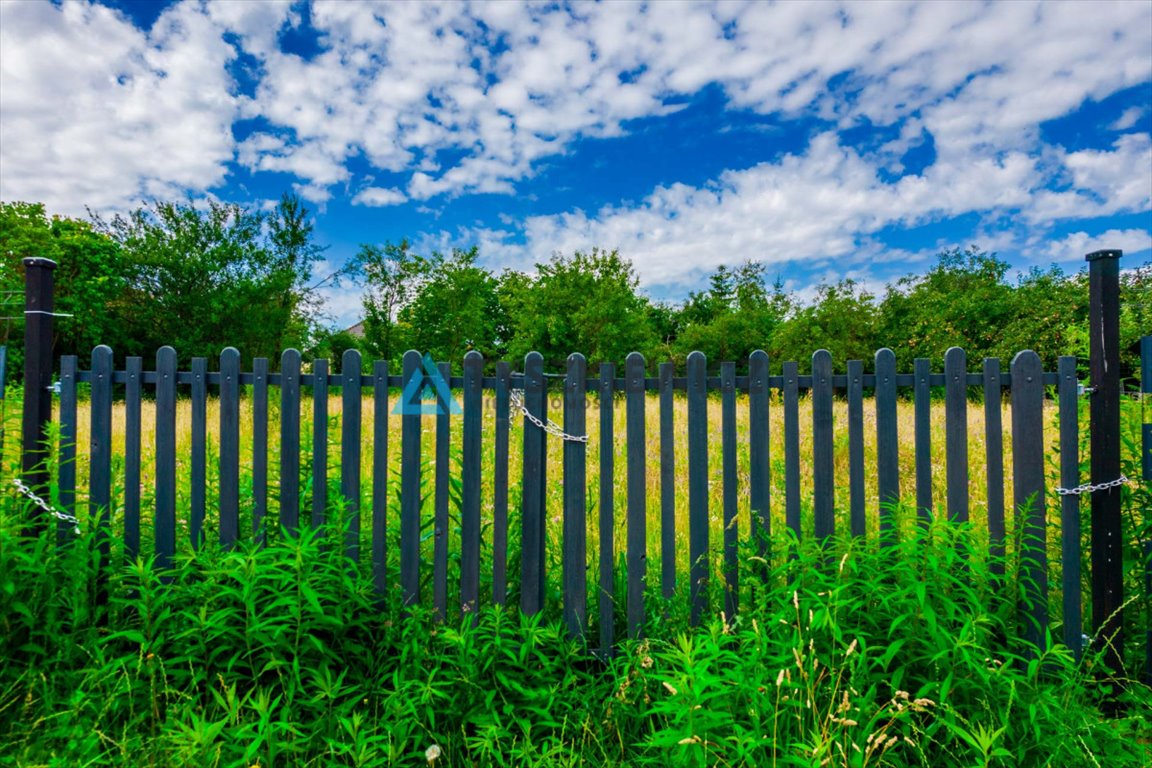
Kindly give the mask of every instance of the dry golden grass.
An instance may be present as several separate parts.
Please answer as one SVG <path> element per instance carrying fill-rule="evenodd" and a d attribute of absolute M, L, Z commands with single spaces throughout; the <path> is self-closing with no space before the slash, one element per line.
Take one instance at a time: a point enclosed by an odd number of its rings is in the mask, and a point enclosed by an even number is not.
<path fill-rule="evenodd" d="M 645 443 L 648 552 L 655 559 L 660 553 L 660 446 L 658 397 L 648 396 Z M 675 443 L 675 509 L 678 569 L 687 568 L 687 401 L 679 392 L 674 401 Z M 979 529 L 986 526 L 986 478 L 983 404 L 968 404 L 970 518 Z M 589 395 L 586 494 L 590 564 L 594 562 L 598 533 L 600 471 L 598 397 Z M 722 493 L 721 402 L 715 397 L 708 402 L 708 435 L 711 538 L 714 548 L 721 542 Z M 774 531 L 784 527 L 783 407 L 776 397 L 770 407 L 771 517 Z M 615 538 L 617 554 L 625 543 L 627 441 L 622 398 L 618 397 L 614 416 L 615 442 Z M 847 527 L 848 444 L 846 403 L 838 400 L 834 406 L 834 448 L 838 531 Z M 563 441 L 548 437 L 547 513 L 549 541 L 559 541 L 563 509 Z M 901 496 L 910 508 L 915 500 L 914 412 L 912 402 L 898 403 Z M 737 398 L 738 528 L 747 536 L 750 511 L 748 480 L 748 397 Z M 865 493 L 870 535 L 878 528 L 878 494 L 876 484 L 876 434 L 874 401 L 864 401 Z M 812 463 L 811 400 L 801 397 L 799 417 L 802 512 L 804 531 L 811 533 Z M 191 432 L 191 402 L 182 398 L 177 407 L 178 507 L 182 521 L 188 505 Z M 483 420 L 482 509 L 486 525 L 492 517 L 495 413 L 491 397 L 487 398 Z M 932 404 L 932 464 L 934 505 L 942 511 L 945 498 L 944 403 Z M 331 500 L 339 497 L 342 402 L 336 395 L 329 400 L 327 463 Z M 374 407 L 370 396 L 362 403 L 361 509 L 371 509 Z M 142 484 L 143 516 L 148 519 L 153 487 L 154 408 L 146 401 L 142 408 Z M 509 519 L 514 542 L 519 523 L 519 487 L 521 475 L 522 419 L 513 418 L 510 437 L 509 480 L 511 485 Z M 391 537 L 399 531 L 395 495 L 398 487 L 400 454 L 400 417 L 390 413 L 388 451 L 390 508 L 388 526 Z M 430 415 L 422 419 L 425 495 L 422 519 L 429 520 L 433 513 L 436 418 Z M 123 402 L 113 407 L 113 465 L 115 506 L 122 506 L 125 417 Z M 301 405 L 302 509 L 310 509 L 308 468 L 311 464 L 313 402 L 305 397 Z M 220 404 L 213 397 L 207 403 L 209 521 L 213 515 Z M 269 455 L 270 513 L 276 515 L 279 462 L 279 403 L 273 401 L 269 418 Z M 89 428 L 87 403 L 80 406 L 78 435 L 77 482 L 81 512 L 87 483 Z M 252 403 L 244 397 L 241 410 L 241 475 L 250 478 L 252 462 Z M 1003 402 L 1005 503 L 1012 504 L 1011 408 Z M 461 418 L 450 419 L 454 462 L 448 470 L 458 477 Z M 1045 421 L 1046 444 L 1055 450 L 1058 442 L 1052 403 L 1048 403 Z M 560 421 L 560 397 L 554 393 L 548 409 L 555 421 Z M 491 545 L 491 529 L 485 527 L 486 547 Z M 250 498 L 249 478 L 241 487 Z M 392 392 L 390 412 L 399 395 Z M 1049 490 L 1057 478 L 1050 475 Z"/>

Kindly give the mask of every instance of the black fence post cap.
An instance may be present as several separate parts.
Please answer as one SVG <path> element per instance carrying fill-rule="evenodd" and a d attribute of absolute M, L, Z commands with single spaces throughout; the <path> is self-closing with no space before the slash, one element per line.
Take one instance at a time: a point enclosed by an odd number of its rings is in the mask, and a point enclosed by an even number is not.
<path fill-rule="evenodd" d="M 26 257 L 22 260 L 24 267 L 42 267 L 50 269 L 54 269 L 57 267 L 57 263 L 53 260 L 41 257 Z"/>
<path fill-rule="evenodd" d="M 1102 259 L 1107 259 L 1111 258 L 1120 259 L 1124 251 L 1115 249 L 1109 249 L 1107 250 L 1100 250 L 1089 253 L 1085 256 L 1085 260 L 1090 262 Z"/>

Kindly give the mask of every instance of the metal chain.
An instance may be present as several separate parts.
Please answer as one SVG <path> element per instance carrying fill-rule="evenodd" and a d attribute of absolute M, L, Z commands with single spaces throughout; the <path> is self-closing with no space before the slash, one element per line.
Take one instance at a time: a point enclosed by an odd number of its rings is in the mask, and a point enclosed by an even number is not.
<path fill-rule="evenodd" d="M 558 425 L 550 420 L 542 420 L 530 412 L 524 404 L 519 390 L 509 389 L 509 395 L 511 404 L 522 412 L 525 418 L 548 434 L 559 438 L 563 440 L 588 444 L 588 435 L 573 435 L 566 432 Z"/>
<path fill-rule="evenodd" d="M 49 513 L 58 519 L 73 525 L 75 534 L 81 534 L 78 518 L 55 509 L 37 495 L 19 478 L 15 478 L 12 483 L 20 492 L 42 510 Z"/>
<path fill-rule="evenodd" d="M 1055 488 L 1055 492 L 1059 495 L 1063 496 L 1070 495 L 1080 495 L 1122 486 L 1130 482 L 1128 478 L 1122 474 L 1120 477 L 1114 480 L 1097 484 L 1090 483 L 1081 485 L 1074 488 L 1065 488 L 1059 487 Z"/>

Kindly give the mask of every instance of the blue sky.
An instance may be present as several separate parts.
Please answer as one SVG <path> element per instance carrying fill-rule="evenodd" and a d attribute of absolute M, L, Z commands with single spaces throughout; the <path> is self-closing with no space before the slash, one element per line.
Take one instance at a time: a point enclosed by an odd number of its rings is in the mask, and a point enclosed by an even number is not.
<path fill-rule="evenodd" d="M 1096 247 L 1124 248 L 1128 267 L 1152 259 L 1152 2 L 704 3 L 527 3 L 191 2 L 0 0 L 0 199 L 43 201 L 53 213 L 122 212 L 151 199 L 220 199 L 261 207 L 293 188 L 309 202 L 328 259 L 316 276 L 336 268 L 364 243 L 409 238 L 423 251 L 477 245 L 487 267 L 528 269 L 551 254 L 596 246 L 621 249 L 635 263 L 643 289 L 656 298 L 681 299 L 719 265 L 755 259 L 804 296 L 820 282 L 851 276 L 876 289 L 894 277 L 927 269 L 941 248 L 974 245 L 998 252 L 1019 270 L 1056 263 L 1071 271 Z M 349 324 L 357 318 L 358 291 L 349 285 L 327 293 L 333 322 Z"/>

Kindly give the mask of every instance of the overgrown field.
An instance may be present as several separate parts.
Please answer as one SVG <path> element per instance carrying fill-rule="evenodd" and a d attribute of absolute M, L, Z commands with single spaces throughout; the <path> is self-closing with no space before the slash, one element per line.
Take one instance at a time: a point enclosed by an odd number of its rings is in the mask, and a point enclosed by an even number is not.
<path fill-rule="evenodd" d="M 652 557 L 659 558 L 661 513 L 659 399 L 651 393 L 646 406 L 645 442 L 648 549 Z M 674 399 L 675 463 L 674 469 L 678 568 L 688 568 L 687 512 L 688 508 L 687 401 L 680 392 Z M 986 481 L 983 403 L 973 401 L 968 408 L 971 517 L 977 528 L 985 527 Z M 588 395 L 586 420 L 588 437 L 586 489 L 589 546 L 598 542 L 597 517 L 601 463 L 598 395 Z M 783 409 L 777 393 L 770 407 L 771 517 L 775 529 L 784 528 L 784 478 Z M 721 539 L 721 403 L 715 395 L 709 399 L 708 475 L 711 492 L 712 541 Z M 627 440 L 623 396 L 617 395 L 614 412 L 616 543 L 618 552 L 625 543 L 626 474 Z M 547 438 L 547 509 L 550 540 L 559 541 L 563 503 L 563 442 Z M 749 413 L 747 396 L 737 398 L 738 503 L 742 535 L 747 536 L 749 520 Z M 864 400 L 865 491 L 869 531 L 874 536 L 878 528 L 878 493 L 876 483 L 876 432 L 874 400 Z M 901 400 L 898 406 L 902 500 L 911 507 L 916 497 L 913 403 Z M 847 528 L 848 444 L 846 403 L 837 401 L 834 408 L 836 495 L 838 518 Z M 810 398 L 802 395 L 799 408 L 802 517 L 805 532 L 811 534 L 812 458 Z M 178 504 L 186 508 L 190 494 L 191 403 L 182 398 L 177 406 Z M 486 391 L 482 460 L 482 513 L 490 522 L 493 496 L 495 409 L 491 393 Z M 328 496 L 339 496 L 342 405 L 338 389 L 333 389 L 328 402 Z M 154 404 L 146 400 L 142 406 L 142 452 L 141 497 L 146 519 L 153 500 Z M 935 505 L 943 507 L 945 496 L 944 407 L 942 399 L 932 405 L 932 473 Z M 361 510 L 371 510 L 374 406 L 368 393 L 362 401 Z M 423 518 L 431 519 L 434 499 L 436 416 L 422 418 Z M 301 507 L 310 509 L 312 480 L 313 402 L 306 396 L 301 405 Z M 246 396 L 241 403 L 242 512 L 252 504 L 252 402 Z M 516 413 L 511 420 L 509 470 L 511 526 L 517 528 L 522 450 L 522 419 Z M 207 408 L 208 467 L 208 526 L 215 517 L 219 401 L 209 397 Z M 269 460 L 270 510 L 276 515 L 279 478 L 279 403 L 274 389 L 269 415 Z M 113 504 L 123 504 L 124 404 L 118 401 L 113 407 Z M 389 403 L 389 496 L 399 493 L 401 418 L 391 413 L 401 393 L 392 391 Z M 82 508 L 88 473 L 89 405 L 82 401 L 79 410 L 77 484 L 79 504 Z M 1001 406 L 1004 435 L 1005 499 L 1012 501 L 1011 409 L 1006 399 Z M 1056 454 L 1058 443 L 1054 405 L 1048 402 L 1051 416 L 1045 423 L 1047 442 L 1053 449 L 1048 488 L 1058 485 Z M 462 419 L 451 418 L 451 477 L 458 479 Z M 557 389 L 550 393 L 549 417 L 562 426 L 562 395 Z M 11 420 L 6 456 L 15 462 L 19 423 Z M 391 505 L 388 531 L 399 535 L 398 505 Z M 242 521 L 241 531 L 251 530 L 248 519 Z M 456 499 L 459 485 L 454 482 L 450 491 Z M 1082 421 L 1086 427 L 1086 401 Z"/>
<path fill-rule="evenodd" d="M 622 643 L 614 657 L 595 656 L 556 622 L 560 601 L 561 448 L 550 438 L 548 609 L 538 618 L 486 607 L 475 622 L 435 623 L 425 606 L 402 610 L 397 595 L 376 596 L 364 568 L 350 568 L 339 547 L 319 545 L 334 530 L 293 540 L 272 533 L 264 550 L 246 543 L 227 553 L 210 544 L 194 557 L 185 550 L 172 573 L 159 576 L 144 562 L 125 562 L 115 546 L 106 586 L 97 587 L 95 538 L 89 530 L 59 551 L 51 540 L 17 536 L 28 504 L 11 490 L 18 422 L 9 416 L 0 505 L 0 765 L 167 765 L 414 765 L 1142 766 L 1152 763 L 1152 692 L 1139 681 L 1147 603 L 1140 592 L 1142 543 L 1149 535 L 1150 490 L 1135 484 L 1124 491 L 1129 596 L 1125 715 L 1107 719 L 1099 707 L 1112 688 L 1098 681 L 1099 657 L 1094 649 L 1079 662 L 1057 641 L 1042 655 L 1018 641 L 1016 547 L 1010 545 L 1006 563 L 988 562 L 984 516 L 982 404 L 970 404 L 972 526 L 914 531 L 911 404 L 900 405 L 902 491 L 910 502 L 896 510 L 903 536 L 892 548 L 876 544 L 874 479 L 868 481 L 871 530 L 865 540 L 839 539 L 821 551 L 807 538 L 797 547 L 783 536 L 782 415 L 773 403 L 772 442 L 774 557 L 767 565 L 741 550 L 741 613 L 731 618 L 719 614 L 720 470 L 719 401 L 710 402 L 713 545 L 717 555 L 710 622 L 693 630 L 687 623 L 686 443 L 677 432 L 678 595 L 664 610 L 659 602 L 659 438 L 656 402 L 649 402 L 647 444 L 650 596 L 646 641 Z M 590 587 L 596 570 L 597 439 L 594 396 L 589 402 Z M 516 582 L 520 426 L 512 420 L 511 581 Z M 188 403 L 180 404 L 178 517 L 188 520 Z M 432 517 L 434 419 L 425 419 L 423 520 L 427 532 Z M 624 546 L 624 422 L 617 408 L 617 556 Z M 1125 472 L 1136 477 L 1139 404 L 1125 403 Z M 398 483 L 393 475 L 389 490 L 390 584 L 397 583 Z M 936 499 L 943 501 L 943 411 L 935 406 L 933 444 Z M 330 498 L 338 498 L 339 398 L 331 400 Z M 802 488 L 810 499 L 810 405 L 801 402 Z M 1054 499 L 1049 503 L 1051 583 L 1059 585 L 1059 514 Z M 490 516 L 493 415 L 485 416 L 484 509 Z M 151 411 L 145 406 L 144 514 L 151 510 Z M 846 430 L 843 404 L 837 404 L 837 472 L 846 487 Z M 747 446 L 739 449 L 741 530 L 747 533 Z M 249 408 L 242 424 L 245 503 L 251 504 Z M 86 481 L 87 411 L 81 406 L 79 487 Z M 122 478 L 123 410 L 117 405 L 114 473 Z M 485 517 L 482 588 L 491 586 L 491 530 Z M 874 420 L 866 402 L 867 475 L 874 475 Z M 365 444 L 363 508 L 370 508 L 371 441 Z M 390 466 L 398 468 L 399 418 L 391 417 Z M 276 412 L 272 413 L 270 470 L 275 514 Z M 623 633 L 623 562 L 617 571 L 617 627 Z M 1053 638 L 1060 637 L 1059 594 L 1051 598 Z M 426 537 L 422 573 L 431 572 L 431 536 Z M 453 431 L 452 465 L 458 477 L 459 432 Z M 739 433 L 747 429 L 747 401 L 739 401 Z M 677 430 L 685 424 L 685 402 L 676 400 Z M 590 588 L 589 616 L 596 617 L 596 590 Z M 449 511 L 459 520 L 455 485 Z M 1006 434 L 1005 467 L 1011 468 L 1011 446 Z M 1007 579 L 994 580 L 995 565 L 1003 565 Z"/>

